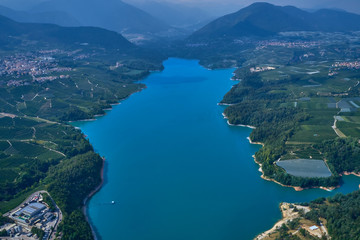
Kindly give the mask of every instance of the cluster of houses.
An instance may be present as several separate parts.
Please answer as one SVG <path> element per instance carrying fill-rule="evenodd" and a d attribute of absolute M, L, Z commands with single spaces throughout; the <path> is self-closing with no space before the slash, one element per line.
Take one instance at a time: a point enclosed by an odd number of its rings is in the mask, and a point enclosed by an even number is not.
<path fill-rule="evenodd" d="M 4 57 L 3 59 L 0 59 L 0 76 L 7 80 L 1 80 L 2 85 L 6 84 L 8 86 L 19 86 L 28 85 L 32 82 L 38 82 L 51 81 L 60 78 L 68 78 L 70 75 L 64 75 L 56 76 L 59 74 L 53 74 L 54 73 L 60 73 L 69 72 L 74 69 L 67 67 L 59 67 L 57 62 L 54 58 L 49 55 L 43 55 L 39 53 L 25 53 L 23 54 L 16 54 Z M 51 73 L 55 76 L 49 76 Z"/>
<path fill-rule="evenodd" d="M 58 218 L 57 213 L 52 212 L 48 206 L 42 200 L 41 193 L 33 197 L 28 201 L 23 204 L 18 208 L 11 212 L 8 217 L 14 221 L 13 223 L 9 223 L 3 226 L 0 226 L 0 231 L 6 230 L 8 236 L 13 237 L 20 237 L 25 236 L 29 238 L 37 239 L 38 237 L 31 232 L 32 228 L 37 228 L 42 230 L 45 232 L 44 239 L 47 239 L 56 223 Z"/>
<path fill-rule="evenodd" d="M 274 70 L 277 68 L 270 66 L 266 66 L 262 67 L 254 67 L 250 68 L 250 72 L 252 73 L 261 72 L 267 71 Z"/>
<path fill-rule="evenodd" d="M 348 70 L 354 70 L 360 69 L 360 61 L 355 61 L 349 62 L 343 61 L 345 62 L 337 62 L 333 64 L 332 65 L 329 70 L 328 76 L 332 76 L 337 75 L 339 70 L 347 69 Z"/>
<path fill-rule="evenodd" d="M 258 46 L 256 47 L 256 51 L 257 50 L 263 49 L 269 47 L 275 47 L 294 48 L 311 48 L 320 45 L 320 42 L 312 41 L 277 41 L 273 40 L 275 41 L 259 41 Z"/>

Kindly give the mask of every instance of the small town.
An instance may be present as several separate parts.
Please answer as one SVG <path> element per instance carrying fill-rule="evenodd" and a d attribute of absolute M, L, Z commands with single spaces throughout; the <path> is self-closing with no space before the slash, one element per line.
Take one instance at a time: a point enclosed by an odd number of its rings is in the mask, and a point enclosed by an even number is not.
<path fill-rule="evenodd" d="M 332 65 L 329 70 L 328 76 L 332 76 L 337 75 L 339 70 L 356 70 L 360 69 L 360 61 L 347 62 L 345 61 L 343 62 L 337 62 L 333 64 Z"/>
<path fill-rule="evenodd" d="M 288 41 L 259 41 L 257 46 L 256 49 L 257 50 L 263 49 L 269 47 L 276 47 L 295 48 L 311 48 L 320 45 L 320 43 L 319 42 L 311 41 L 296 41 L 292 42 Z"/>
<path fill-rule="evenodd" d="M 334 68 L 338 68 L 355 69 L 360 69 L 360 62 L 358 61 L 355 61 L 351 62 L 337 62 L 331 66 Z"/>
<path fill-rule="evenodd" d="M 250 72 L 252 73 L 261 72 L 273 70 L 277 69 L 276 68 L 271 66 L 267 66 L 263 67 L 254 67 L 250 68 Z"/>
<path fill-rule="evenodd" d="M 57 62 L 55 58 L 51 56 L 51 54 L 60 53 L 53 49 L 52 51 L 45 51 L 32 53 L 16 54 L 4 57 L 3 59 L 0 59 L 0 76 L 7 80 L 0 81 L 0 85 L 15 86 L 19 86 L 28 85 L 32 82 L 36 82 L 41 83 L 47 81 L 52 81 L 56 79 L 60 79 L 69 78 L 70 76 L 66 74 L 59 75 L 59 73 L 71 72 L 73 69 L 69 67 L 59 67 Z M 71 52 L 60 52 L 62 54 L 71 55 L 77 53 Z"/>
<path fill-rule="evenodd" d="M 10 223 L 0 226 L 0 239 L 17 239 L 26 240 L 41 239 L 45 240 L 50 239 L 54 239 L 55 232 L 59 223 L 62 221 L 62 214 L 61 212 L 47 192 L 41 191 L 33 194 L 19 206 L 3 215 L 8 218 Z"/>

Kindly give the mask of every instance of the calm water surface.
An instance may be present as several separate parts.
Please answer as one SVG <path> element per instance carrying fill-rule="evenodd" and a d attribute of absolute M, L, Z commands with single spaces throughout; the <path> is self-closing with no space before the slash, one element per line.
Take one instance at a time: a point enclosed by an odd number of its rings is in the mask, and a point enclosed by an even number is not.
<path fill-rule="evenodd" d="M 252 130 L 247 128 L 228 126 L 222 116 L 225 107 L 216 105 L 235 82 L 230 80 L 234 69 L 209 71 L 200 66 L 197 61 L 170 59 L 164 62 L 165 71 L 151 74 L 144 82 L 148 88 L 124 101 L 95 122 L 74 122 L 88 136 L 96 151 L 106 157 L 105 178 L 104 187 L 89 201 L 88 212 L 91 222 L 100 238 L 106 240 L 214 240 L 251 239 L 261 232 L 270 228 L 281 216 L 278 206 L 281 201 L 299 202 L 308 201 L 323 196 L 329 196 L 339 192 L 347 193 L 359 188 L 360 178 L 349 176 L 344 178 L 344 184 L 341 188 L 330 193 L 323 190 L 309 190 L 298 192 L 261 179 L 258 167 L 254 162 L 252 156 L 260 147 L 249 143 L 247 139 Z M 116 201 L 113 206 L 110 201 Z"/>

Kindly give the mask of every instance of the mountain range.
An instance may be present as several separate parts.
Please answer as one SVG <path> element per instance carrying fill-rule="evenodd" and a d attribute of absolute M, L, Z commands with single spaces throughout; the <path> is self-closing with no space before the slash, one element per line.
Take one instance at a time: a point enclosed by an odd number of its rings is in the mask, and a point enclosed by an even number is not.
<path fill-rule="evenodd" d="M 205 12 L 175 4 L 156 3 L 150 2 L 138 6 L 152 13 L 151 14 L 120 0 L 108 0 L 104 2 L 100 0 L 53 0 L 51 1 L 41 2 L 27 11 L 17 11 L 4 7 L 0 7 L 0 15 L 10 18 L 18 22 L 37 23 L 51 23 L 63 26 L 90 26 L 104 28 L 95 31 L 102 31 L 106 29 L 120 33 L 129 39 L 148 39 L 162 37 L 180 37 L 204 24 L 205 19 L 209 17 Z M 360 15 L 337 10 L 324 9 L 310 12 L 291 6 L 280 7 L 267 3 L 255 3 L 234 13 L 223 16 L 213 21 L 191 34 L 188 39 L 192 41 L 245 37 L 265 37 L 275 35 L 281 32 L 294 31 L 304 31 L 343 32 L 360 30 Z M 186 30 L 181 30 L 180 27 L 185 28 L 192 26 Z M 165 25 L 164 21 L 170 23 Z M 184 15 L 187 11 L 189 15 Z M 123 37 L 119 34 L 118 38 Z M 120 42 L 124 42 L 122 38 Z"/>
<path fill-rule="evenodd" d="M 20 23 L 0 15 L 0 43 L 4 46 L 7 44 L 17 44 L 17 41 L 23 41 L 25 40 L 55 45 L 60 45 L 68 47 L 74 47 L 82 45 L 86 45 L 90 47 L 98 47 L 112 49 L 127 50 L 137 48 L 120 34 L 115 32 L 95 27 L 62 27 L 57 25 L 51 24 L 27 23 Z"/>
<path fill-rule="evenodd" d="M 19 22 L 30 23 L 47 23 L 56 24 L 62 26 L 80 26 L 80 24 L 76 18 L 65 12 L 58 11 L 36 12 L 36 13 L 29 11 L 22 11 L 14 10 L 10 8 L 4 6 L 0 6 L 0 15 L 4 16 Z"/>
<path fill-rule="evenodd" d="M 184 29 L 190 30 L 196 30 L 208 24 L 212 20 L 216 18 L 199 7 L 194 7 L 179 3 L 165 2 L 161 2 L 154 0 L 147 0 L 145 1 L 131 1 L 131 4 L 141 9 L 171 26 Z"/>
<path fill-rule="evenodd" d="M 58 11 L 64 12 L 74 17 L 79 22 L 81 26 L 92 26 L 99 27 L 125 34 L 139 34 L 151 36 L 167 36 L 172 34 L 176 34 L 177 30 L 171 27 L 165 23 L 142 10 L 139 9 L 120 0 L 108 0 L 104 1 L 100 0 L 52 0 L 50 1 L 40 3 L 32 8 L 31 12 L 36 13 Z"/>
<path fill-rule="evenodd" d="M 282 7 L 273 5 L 268 3 L 255 3 L 234 13 L 218 18 L 191 35 L 189 39 L 196 40 L 202 39 L 229 38 L 249 36 L 264 37 L 274 35 L 280 32 L 295 31 L 310 31 L 337 32 L 356 31 L 360 30 L 360 15 L 337 10 L 324 9 L 313 12 L 308 12 L 295 7 L 289 6 Z"/>

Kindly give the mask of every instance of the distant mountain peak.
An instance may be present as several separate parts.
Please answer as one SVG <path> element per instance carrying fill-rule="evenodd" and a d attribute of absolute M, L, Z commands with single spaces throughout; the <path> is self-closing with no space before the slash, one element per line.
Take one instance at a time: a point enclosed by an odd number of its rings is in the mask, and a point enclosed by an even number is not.
<path fill-rule="evenodd" d="M 38 12 L 50 11 L 55 10 L 65 12 L 75 17 L 80 22 L 82 26 L 94 26 L 104 28 L 121 33 L 144 34 L 154 34 L 154 35 L 166 32 L 172 29 L 171 27 L 142 10 L 135 7 L 120 0 L 90 0 L 53 0 L 41 3 L 34 7 L 31 11 Z"/>
<path fill-rule="evenodd" d="M 137 48 L 127 40 L 119 33 L 96 27 L 63 27 L 52 24 L 28 23 L 20 23 L 0 15 L 0 43 L 10 43 L 13 41 L 13 37 L 18 37 L 22 40 L 34 40 L 38 42 L 52 44 L 55 46 L 59 44 L 70 47 L 76 47 L 83 43 L 87 43 L 89 46 L 102 48 L 128 50 Z"/>
<path fill-rule="evenodd" d="M 0 6 L 0 15 L 2 15 L 18 22 L 31 23 L 47 23 L 56 24 L 62 26 L 78 26 L 80 25 L 78 21 L 72 16 L 64 12 L 58 11 L 39 12 L 35 13 L 30 11 L 19 11 L 8 8 L 9 7 Z"/>
<path fill-rule="evenodd" d="M 293 31 L 318 31 L 329 32 L 356 31 L 360 30 L 360 15 L 358 15 L 342 11 L 326 9 L 322 9 L 312 13 L 300 9 L 292 6 L 277 6 L 269 3 L 261 2 L 256 2 L 234 13 L 218 18 L 193 34 L 190 38 L 191 39 L 230 38 L 246 36 L 255 36 L 262 37 L 276 34 L 280 32 Z"/>

